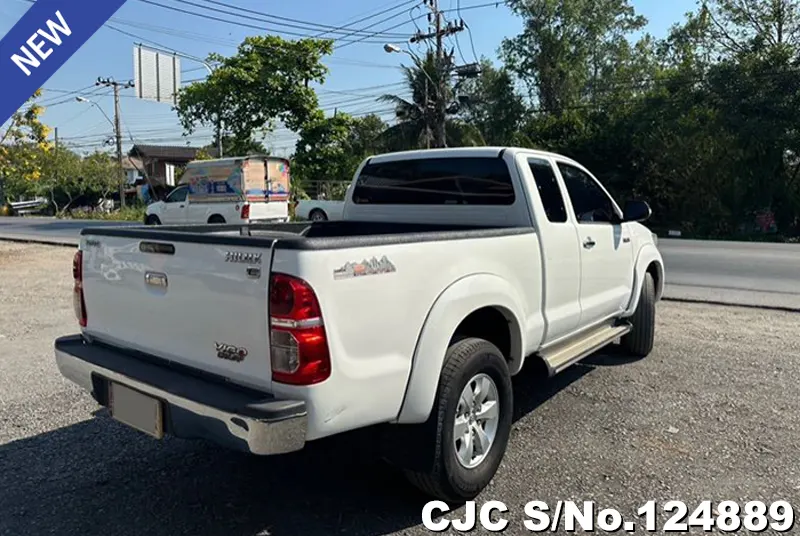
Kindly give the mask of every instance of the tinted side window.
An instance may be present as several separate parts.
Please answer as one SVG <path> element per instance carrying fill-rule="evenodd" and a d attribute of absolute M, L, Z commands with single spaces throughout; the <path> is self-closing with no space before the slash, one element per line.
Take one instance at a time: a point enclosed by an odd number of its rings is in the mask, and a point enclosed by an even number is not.
<path fill-rule="evenodd" d="M 356 182 L 352 200 L 357 204 L 468 205 L 512 205 L 516 197 L 507 165 L 501 158 L 479 157 L 458 158 L 429 158 L 369 164 L 363 168 Z"/>
<path fill-rule="evenodd" d="M 170 193 L 166 200 L 168 202 L 181 202 L 185 201 L 187 196 L 188 190 L 185 186 L 177 189 Z"/>
<path fill-rule="evenodd" d="M 550 222 L 562 223 L 567 221 L 567 215 L 563 198 L 553 169 L 551 165 L 548 161 L 537 159 L 528 159 L 530 169 L 533 175 L 537 189 L 547 217 Z"/>
<path fill-rule="evenodd" d="M 579 223 L 596 222 L 611 222 L 616 214 L 610 198 L 589 175 L 577 168 L 568 164 L 557 163 L 563 178 L 575 212 L 576 218 Z"/>

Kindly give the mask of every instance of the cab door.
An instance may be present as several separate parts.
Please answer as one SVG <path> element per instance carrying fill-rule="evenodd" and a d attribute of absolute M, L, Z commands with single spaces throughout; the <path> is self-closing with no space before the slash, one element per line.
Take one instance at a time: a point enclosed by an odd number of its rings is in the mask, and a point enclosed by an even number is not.
<path fill-rule="evenodd" d="M 528 187 L 528 191 L 534 196 L 538 195 L 538 203 L 534 201 L 532 206 L 542 250 L 542 272 L 544 301 L 543 310 L 546 320 L 545 345 L 570 335 L 579 328 L 581 316 L 580 295 L 581 265 L 581 253 L 576 226 L 568 215 L 567 208 L 552 161 L 548 158 L 525 155 L 518 162 L 520 169 L 529 168 L 534 184 Z"/>
<path fill-rule="evenodd" d="M 161 220 L 163 224 L 181 224 L 185 222 L 186 218 L 186 208 L 187 202 L 188 186 L 179 186 L 170 193 L 164 201 Z"/>
<path fill-rule="evenodd" d="M 581 326 L 587 326 L 619 314 L 624 309 L 629 299 L 633 283 L 633 253 L 630 230 L 622 221 L 622 212 L 601 184 L 585 170 L 571 162 L 557 160 L 556 164 L 568 194 L 571 209 L 570 217 L 576 226 L 579 244 L 581 273 L 580 282 Z"/>

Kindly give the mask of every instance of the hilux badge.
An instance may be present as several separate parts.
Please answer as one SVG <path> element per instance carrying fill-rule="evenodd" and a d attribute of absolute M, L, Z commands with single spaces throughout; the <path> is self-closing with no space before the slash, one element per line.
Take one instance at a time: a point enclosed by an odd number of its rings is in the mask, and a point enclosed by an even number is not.
<path fill-rule="evenodd" d="M 241 263 L 250 264 L 261 264 L 262 257 L 262 253 L 250 253 L 231 251 L 225 251 L 225 262 Z"/>
<path fill-rule="evenodd" d="M 233 361 L 240 362 L 244 360 L 248 354 L 247 348 L 233 346 L 225 343 L 215 342 L 215 347 L 218 358 Z"/>

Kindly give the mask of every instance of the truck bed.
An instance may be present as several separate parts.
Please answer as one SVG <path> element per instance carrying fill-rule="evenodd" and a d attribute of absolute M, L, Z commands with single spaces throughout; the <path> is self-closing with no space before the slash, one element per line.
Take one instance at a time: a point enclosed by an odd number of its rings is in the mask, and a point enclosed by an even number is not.
<path fill-rule="evenodd" d="M 81 236 L 104 236 L 166 241 L 204 243 L 250 247 L 267 247 L 281 249 L 337 249 L 347 247 L 363 247 L 385 244 L 492 237 L 528 233 L 534 230 L 530 227 L 385 222 L 340 220 L 336 221 L 281 223 L 253 223 L 245 225 L 213 224 L 191 225 L 116 227 L 88 227 L 82 230 Z"/>
<path fill-rule="evenodd" d="M 452 283 L 452 267 L 431 276 L 434 266 L 447 266 L 460 252 L 471 251 L 483 259 L 479 264 L 494 263 L 500 252 L 492 237 L 514 238 L 524 233 L 533 233 L 533 228 L 505 228 L 456 225 L 339 221 L 304 223 L 259 223 L 244 225 L 205 225 L 86 228 L 82 231 L 83 273 L 88 322 L 84 334 L 113 346 L 149 354 L 157 358 L 195 368 L 265 392 L 271 392 L 273 384 L 270 372 L 271 346 L 269 307 L 271 275 L 275 272 L 293 274 L 316 286 L 323 309 L 338 310 L 329 320 L 336 323 L 334 337 L 349 337 L 351 333 L 340 330 L 339 318 L 355 318 L 375 307 L 371 305 L 356 312 L 353 291 L 396 304 L 408 287 L 418 285 L 417 276 L 428 279 L 429 288 L 419 289 L 420 304 L 427 308 L 448 283 Z M 393 278 L 359 278 L 358 290 L 346 283 L 329 284 L 347 278 L 365 262 L 379 263 L 386 256 L 403 267 L 401 284 Z M 452 243 L 466 241 L 465 247 L 442 248 L 437 243 L 445 241 Z M 417 267 L 412 271 L 405 269 L 410 259 L 422 255 L 424 259 L 411 261 Z M 387 318 L 386 328 L 404 320 Z M 418 322 L 425 318 L 425 311 L 418 311 Z M 494 251 L 483 256 L 485 246 Z"/>

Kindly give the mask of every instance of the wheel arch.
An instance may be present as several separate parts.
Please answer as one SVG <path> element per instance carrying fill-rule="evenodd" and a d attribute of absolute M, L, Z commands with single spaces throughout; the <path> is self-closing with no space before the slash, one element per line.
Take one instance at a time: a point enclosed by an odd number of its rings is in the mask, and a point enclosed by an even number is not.
<path fill-rule="evenodd" d="M 328 214 L 323 208 L 319 207 L 313 207 L 308 213 L 308 218 L 311 219 L 315 213 L 320 213 L 327 221 L 329 218 Z"/>
<path fill-rule="evenodd" d="M 522 368 L 524 357 L 524 334 L 521 321 L 523 308 L 512 285 L 501 277 L 491 274 L 474 274 L 455 281 L 439 295 L 429 312 L 418 337 L 411 365 L 404 398 L 396 423 L 421 423 L 426 421 L 433 406 L 447 349 L 457 337 L 466 336 L 485 338 L 497 346 L 504 353 L 512 376 Z"/>
<path fill-rule="evenodd" d="M 645 273 L 650 273 L 653 277 L 655 285 L 656 295 L 656 301 L 659 301 L 663 295 L 665 274 L 663 260 L 657 248 L 653 244 L 648 244 L 641 248 L 637 256 L 636 262 L 634 266 L 634 274 L 631 299 L 625 311 L 624 317 L 632 315 L 635 311 L 639 301 Z"/>

